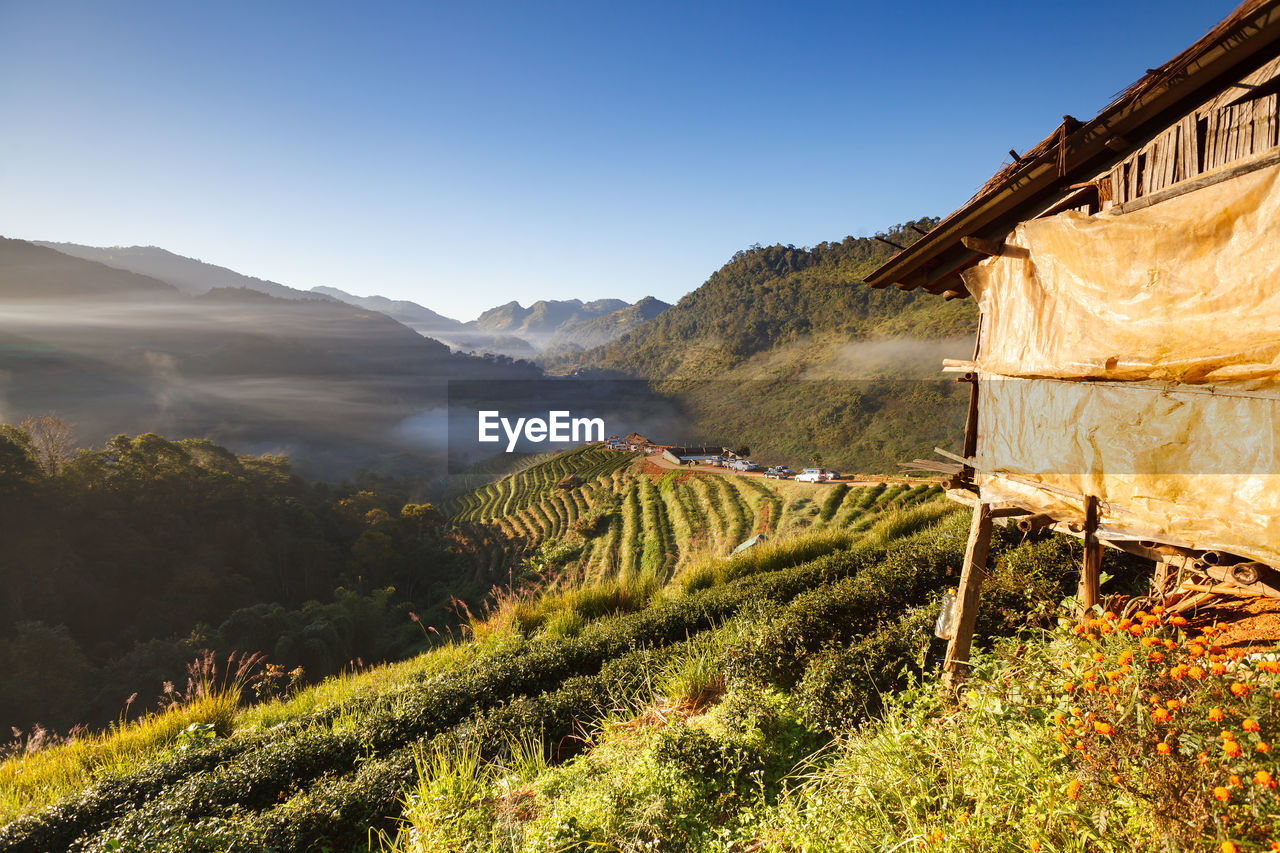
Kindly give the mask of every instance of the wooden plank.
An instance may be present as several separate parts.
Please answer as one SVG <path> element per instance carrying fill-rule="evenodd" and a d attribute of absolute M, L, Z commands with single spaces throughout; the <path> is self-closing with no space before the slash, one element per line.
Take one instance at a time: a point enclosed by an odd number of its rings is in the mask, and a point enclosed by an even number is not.
<path fill-rule="evenodd" d="M 1198 155 L 1196 141 L 1196 114 L 1192 113 L 1181 120 L 1180 127 L 1180 166 L 1177 181 L 1190 179 L 1198 174 Z"/>
<path fill-rule="evenodd" d="M 944 685 L 952 688 L 958 685 L 966 675 L 982 585 L 986 572 L 992 525 L 989 505 L 980 501 L 975 505 L 957 595 L 954 633 L 948 644 L 943 670 Z"/>
<path fill-rule="evenodd" d="M 1119 215 L 1141 209 L 1160 202 L 1280 163 L 1280 150 L 1274 149 L 1266 154 L 1243 160 L 1235 164 L 1203 174 L 1195 179 L 1178 184 L 1156 193 L 1113 206 L 1108 212 L 1111 215 Z"/>
<path fill-rule="evenodd" d="M 1098 500 L 1095 495 L 1086 496 L 1085 509 L 1086 514 L 1084 530 L 1084 559 L 1077 594 L 1077 598 L 1080 603 L 1080 614 L 1082 619 L 1086 618 L 1091 610 L 1098 604 L 1100 595 L 1099 586 L 1102 551 L 1097 535 L 1099 520 Z"/>

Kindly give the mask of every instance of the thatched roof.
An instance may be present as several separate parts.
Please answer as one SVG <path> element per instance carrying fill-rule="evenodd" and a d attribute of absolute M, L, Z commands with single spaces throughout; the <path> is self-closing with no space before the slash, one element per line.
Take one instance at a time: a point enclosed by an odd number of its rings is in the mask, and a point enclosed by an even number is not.
<path fill-rule="evenodd" d="M 1089 190 L 1072 185 L 1102 172 L 1148 138 L 1218 91 L 1272 59 L 1280 52 L 1280 0 L 1248 0 L 1197 42 L 1125 89 L 1092 120 L 1082 123 L 1069 116 L 1041 142 L 993 175 L 967 203 L 940 222 L 929 234 L 901 252 L 869 276 L 866 283 L 876 288 L 895 284 L 906 290 L 921 288 L 939 294 L 950 291 L 965 295 L 958 273 L 981 260 L 983 255 L 962 245 L 962 238 L 1000 240 L 1020 221 L 1078 206 Z"/>

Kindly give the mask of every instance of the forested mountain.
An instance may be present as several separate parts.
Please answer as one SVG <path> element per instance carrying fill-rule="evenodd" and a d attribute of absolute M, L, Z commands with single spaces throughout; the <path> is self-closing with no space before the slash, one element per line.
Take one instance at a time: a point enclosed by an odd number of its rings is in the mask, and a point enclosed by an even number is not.
<path fill-rule="evenodd" d="M 556 330 L 544 345 L 544 357 L 552 357 L 556 352 L 588 349 L 606 344 L 637 328 L 667 310 L 671 305 L 653 297 L 645 297 L 635 303 L 589 319 L 566 322 Z"/>
<path fill-rule="evenodd" d="M 443 453 L 444 436 L 423 425 L 443 408 L 448 379 L 529 378 L 541 375 L 535 366 L 497 357 L 477 358 L 457 353 L 381 314 L 328 299 L 280 299 L 245 288 L 220 288 L 192 297 L 161 281 L 16 240 L 0 240 L 0 374 L 0 413 L 11 422 L 50 411 L 74 425 L 81 444 L 98 444 L 118 433 L 154 432 L 216 440 L 239 452 L 288 453 L 305 471 L 337 477 L 362 467 L 394 465 L 398 470 L 432 470 Z"/>
<path fill-rule="evenodd" d="M 862 285 L 862 278 L 887 260 L 896 250 L 876 239 L 849 237 L 840 242 L 821 243 L 811 248 L 778 245 L 742 250 L 700 286 L 654 320 L 607 344 L 584 353 L 568 353 L 550 363 L 559 369 L 586 366 L 622 371 L 644 377 L 714 378 L 754 356 L 792 344 L 805 344 L 819 337 L 837 337 L 847 342 L 895 338 L 935 340 L 973 334 L 977 315 L 970 301 L 945 302 L 939 297 L 918 291 L 876 290 Z M 911 226 L 929 229 L 937 220 L 924 219 L 891 228 L 886 237 L 904 246 L 914 242 L 920 236 Z"/>
<path fill-rule="evenodd" d="M 932 453 L 932 447 L 952 445 L 962 433 L 965 393 L 938 373 L 942 357 L 969 357 L 977 315 L 971 300 L 946 301 L 926 293 L 870 289 L 861 280 L 896 250 L 873 238 L 851 238 L 808 248 L 778 245 L 744 250 L 673 307 L 612 342 L 586 351 L 561 351 L 542 360 L 551 372 L 639 377 L 683 408 L 688 419 L 678 440 L 748 448 L 765 461 L 805 465 L 820 460 L 842 470 L 893 472 L 901 461 Z M 890 229 L 886 238 L 902 245 L 913 243 L 935 220 L 920 220 Z"/>
<path fill-rule="evenodd" d="M 92 261 L 117 269 L 133 272 L 163 281 L 181 291 L 193 295 L 207 292 L 215 288 L 246 288 L 284 299 L 300 299 L 329 298 L 270 281 L 244 275 L 229 269 L 179 255 L 154 246 L 96 247 L 64 242 L 32 241 L 34 245 L 52 249 L 70 256 Z"/>

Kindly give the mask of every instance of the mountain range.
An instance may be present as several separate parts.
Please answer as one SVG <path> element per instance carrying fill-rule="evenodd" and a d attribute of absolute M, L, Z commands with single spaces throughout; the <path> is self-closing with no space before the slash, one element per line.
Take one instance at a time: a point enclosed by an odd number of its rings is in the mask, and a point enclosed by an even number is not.
<path fill-rule="evenodd" d="M 619 299 L 581 300 L 539 300 L 526 309 L 514 301 L 485 311 L 475 320 L 466 323 L 443 315 L 411 300 L 396 300 L 377 295 L 359 296 L 324 284 L 305 291 L 187 257 L 153 246 L 97 247 L 67 242 L 31 241 L 35 244 L 74 257 L 160 280 L 185 293 L 197 296 L 215 288 L 243 288 L 290 300 L 320 299 L 336 301 L 380 312 L 424 336 L 440 341 L 459 351 L 498 354 L 514 358 L 536 358 L 543 350 L 556 351 L 590 348 L 618 337 L 670 306 L 652 297 L 646 297 L 633 305 Z"/>
<path fill-rule="evenodd" d="M 0 326 L 0 421 L 51 410 L 78 424 L 91 442 L 118 432 L 155 431 L 212 438 L 236 449 L 290 453 L 329 473 L 391 464 L 398 454 L 443 454 L 445 384 L 451 379 L 537 378 L 544 374 L 638 379 L 686 413 L 661 439 L 744 445 L 792 464 L 820 454 L 829 464 L 882 471 L 959 433 L 953 422 L 962 411 L 954 388 L 936 378 L 939 358 L 970 354 L 976 315 L 968 301 L 947 302 L 897 290 L 871 290 L 859 282 L 892 251 L 879 240 L 852 237 L 807 248 L 779 245 L 742 250 L 673 307 L 651 297 L 630 305 L 618 299 L 509 302 L 465 324 L 410 301 L 358 296 L 328 286 L 302 291 L 151 247 L 104 249 L 62 243 L 0 242 L 0 298 L 7 304 Z M 889 239 L 906 245 L 934 223 L 923 219 L 890 229 Z"/>

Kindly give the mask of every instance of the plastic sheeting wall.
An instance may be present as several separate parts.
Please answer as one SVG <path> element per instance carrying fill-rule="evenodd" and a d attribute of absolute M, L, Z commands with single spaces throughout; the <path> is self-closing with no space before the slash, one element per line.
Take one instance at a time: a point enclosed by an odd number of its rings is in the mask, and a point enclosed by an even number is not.
<path fill-rule="evenodd" d="M 1007 242 L 1019 256 L 993 258 L 966 273 L 965 282 L 982 311 L 978 440 L 979 484 L 988 499 L 1008 498 L 1059 515 L 1082 516 L 1084 494 L 1100 498 L 1104 532 L 1232 551 L 1280 566 L 1280 168 L 1269 168 L 1122 216 L 1068 214 L 1023 223 Z"/>
<path fill-rule="evenodd" d="M 1270 167 L 1120 216 L 1067 213 L 1020 224 L 1006 244 L 1023 249 L 1025 257 L 993 257 L 963 276 L 984 317 L 980 370 L 1007 375 L 1134 380 L 1155 379 L 1195 383 L 1253 379 L 1273 382 L 1280 378 L 1280 167 Z"/>

